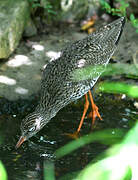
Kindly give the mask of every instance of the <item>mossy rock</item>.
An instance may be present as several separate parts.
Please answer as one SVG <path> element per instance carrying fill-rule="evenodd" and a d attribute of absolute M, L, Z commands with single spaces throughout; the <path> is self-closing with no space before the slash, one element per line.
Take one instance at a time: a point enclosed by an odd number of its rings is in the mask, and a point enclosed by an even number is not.
<path fill-rule="evenodd" d="M 2 0 L 0 2 L 0 59 L 4 58 L 8 58 L 10 54 L 14 51 L 17 46 L 18 45 L 25 27 L 26 23 L 29 18 L 29 8 L 28 1 L 24 0 Z"/>

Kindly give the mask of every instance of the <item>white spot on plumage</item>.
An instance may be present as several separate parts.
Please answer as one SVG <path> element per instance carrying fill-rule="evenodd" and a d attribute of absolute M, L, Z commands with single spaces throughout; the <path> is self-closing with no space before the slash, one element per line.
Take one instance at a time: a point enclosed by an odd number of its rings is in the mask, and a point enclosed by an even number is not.
<path fill-rule="evenodd" d="M 39 116 L 36 120 L 35 125 L 36 123 L 36 128 L 39 129 L 40 129 L 41 125 L 41 122 L 42 118 L 40 117 Z"/>
<path fill-rule="evenodd" d="M 78 62 L 78 67 L 80 67 L 80 68 L 84 66 L 86 61 L 85 59 L 80 59 Z"/>

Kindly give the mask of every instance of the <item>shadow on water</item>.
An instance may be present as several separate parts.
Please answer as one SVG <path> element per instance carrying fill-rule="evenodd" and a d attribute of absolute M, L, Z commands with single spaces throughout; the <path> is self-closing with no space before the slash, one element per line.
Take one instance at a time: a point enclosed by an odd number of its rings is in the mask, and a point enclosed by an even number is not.
<path fill-rule="evenodd" d="M 13 180 L 27 180 L 32 179 L 34 180 L 43 179 L 43 164 L 44 160 L 55 161 L 55 173 L 57 178 L 65 174 L 70 172 L 74 172 L 80 170 L 87 165 L 90 161 L 107 148 L 107 146 L 97 143 L 93 143 L 85 146 L 76 151 L 69 155 L 57 161 L 53 155 L 54 151 L 72 140 L 63 134 L 69 132 L 70 133 L 75 131 L 79 123 L 80 117 L 83 110 L 83 106 L 82 103 L 83 99 L 76 104 L 72 104 L 63 109 L 46 126 L 34 137 L 30 141 L 26 142 L 16 151 L 15 146 L 20 135 L 20 130 L 19 128 L 22 118 L 34 109 L 38 101 L 38 97 L 33 96 L 28 100 L 21 100 L 14 102 L 12 102 L 2 98 L 0 100 L 0 132 L 1 136 L 0 141 L 1 141 L 0 148 L 0 158 L 5 166 L 8 174 L 8 179 Z M 95 102 L 99 106 L 99 110 L 103 118 L 103 121 L 97 121 L 95 126 L 94 131 L 103 129 L 108 128 L 116 128 L 120 127 L 123 128 L 128 129 L 129 122 L 135 114 L 135 109 L 133 105 L 133 101 L 125 99 L 121 100 L 112 95 L 103 94 L 97 97 Z M 87 119 L 86 118 L 81 131 L 81 135 L 91 132 L 91 120 Z"/>

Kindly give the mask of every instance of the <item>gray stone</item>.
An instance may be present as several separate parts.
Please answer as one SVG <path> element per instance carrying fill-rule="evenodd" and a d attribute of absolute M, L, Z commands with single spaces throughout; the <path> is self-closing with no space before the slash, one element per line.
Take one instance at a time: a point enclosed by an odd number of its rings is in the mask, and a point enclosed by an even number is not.
<path fill-rule="evenodd" d="M 138 36 L 136 32 L 136 30 L 129 21 L 125 25 L 122 36 L 119 43 L 117 50 L 114 54 L 115 59 L 118 60 L 116 59 L 121 59 L 121 63 L 126 63 L 132 60 L 133 59 L 133 55 L 138 51 Z"/>
<path fill-rule="evenodd" d="M 33 36 L 37 34 L 37 30 L 34 23 L 33 22 L 31 18 L 27 21 L 26 27 L 25 27 L 23 36 L 28 37 L 29 37 Z"/>
<path fill-rule="evenodd" d="M 7 58 L 15 49 L 19 43 L 19 39 L 20 40 L 26 23 L 28 18 L 29 18 L 29 6 L 27 1 L 25 0 L 24 1 L 22 0 L 1 0 L 0 3 L 0 58 Z"/>
<path fill-rule="evenodd" d="M 84 18 L 88 11 L 89 3 L 88 5 L 88 0 L 84 1 L 85 0 L 76 0 L 68 1 L 68 4 L 66 4 L 66 0 L 63 0 L 61 4 L 62 9 L 63 11 L 63 15 L 61 17 L 62 19 L 60 20 L 65 21 L 72 22 L 76 20 L 78 21 Z M 69 3 L 70 2 L 72 3 Z"/>
<path fill-rule="evenodd" d="M 99 10 L 100 6 L 99 0 L 72 0 L 68 1 L 68 4 L 66 0 L 62 0 L 61 3 L 61 7 L 63 12 L 62 13 L 61 17 L 61 21 L 65 21 L 72 22 L 77 21 L 77 22 L 83 19 L 90 18 L 94 15 L 97 14 L 98 10 Z"/>

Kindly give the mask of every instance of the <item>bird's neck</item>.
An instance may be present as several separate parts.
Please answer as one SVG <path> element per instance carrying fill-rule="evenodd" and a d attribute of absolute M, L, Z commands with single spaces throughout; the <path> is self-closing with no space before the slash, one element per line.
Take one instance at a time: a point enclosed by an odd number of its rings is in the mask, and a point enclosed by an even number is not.
<path fill-rule="evenodd" d="M 57 114 L 57 111 L 56 111 L 49 109 L 42 108 L 42 107 L 38 105 L 35 110 L 35 111 L 42 120 L 43 121 L 44 121 L 46 125 L 50 120 L 51 119 Z"/>

